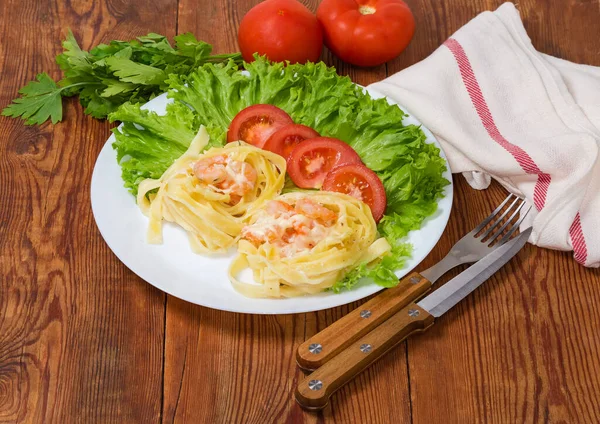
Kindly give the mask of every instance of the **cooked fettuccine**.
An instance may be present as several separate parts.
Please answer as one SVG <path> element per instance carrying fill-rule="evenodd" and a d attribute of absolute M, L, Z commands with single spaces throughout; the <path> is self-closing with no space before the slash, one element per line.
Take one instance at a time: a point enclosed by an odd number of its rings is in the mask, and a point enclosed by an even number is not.
<path fill-rule="evenodd" d="M 235 288 L 243 294 L 252 297 L 289 297 L 322 291 L 330 287 L 350 270 L 361 263 L 370 263 L 389 252 L 390 246 L 384 237 L 377 239 L 377 228 L 369 208 L 365 203 L 345 194 L 329 192 L 293 192 L 282 195 L 271 201 L 264 208 L 253 215 L 251 223 L 242 229 L 242 237 L 238 244 L 238 255 L 230 265 L 230 278 Z M 247 267 L 252 270 L 256 284 L 239 281 L 238 274 Z"/>
<path fill-rule="evenodd" d="M 203 125 L 186 152 L 173 163 L 159 179 L 146 179 L 140 183 L 137 198 L 138 204 L 143 213 L 150 218 L 147 237 L 149 243 L 162 243 L 162 220 L 176 223 L 187 231 L 192 249 L 196 253 L 221 252 L 234 245 L 239 238 L 242 229 L 249 221 L 251 216 L 271 199 L 279 194 L 284 184 L 286 165 L 282 157 L 240 141 L 231 143 L 222 148 L 212 148 L 201 154 L 210 139 Z"/>

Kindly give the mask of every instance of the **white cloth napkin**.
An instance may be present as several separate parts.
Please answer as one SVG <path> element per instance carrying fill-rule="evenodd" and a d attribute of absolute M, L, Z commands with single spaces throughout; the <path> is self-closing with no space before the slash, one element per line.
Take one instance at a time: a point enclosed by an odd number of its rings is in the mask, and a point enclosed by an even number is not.
<path fill-rule="evenodd" d="M 539 246 L 553 249 L 574 251 L 575 260 L 589 267 L 600 267 L 600 68 L 575 64 L 540 53 L 534 49 L 513 3 L 505 3 L 494 12 L 484 12 L 460 29 L 428 58 L 370 87 L 397 101 L 434 133 L 447 155 L 453 173 L 463 173 L 470 185 L 477 189 L 487 188 L 492 177 L 512 192 L 523 195 L 533 207 L 522 227 L 534 226 L 530 242 Z"/>

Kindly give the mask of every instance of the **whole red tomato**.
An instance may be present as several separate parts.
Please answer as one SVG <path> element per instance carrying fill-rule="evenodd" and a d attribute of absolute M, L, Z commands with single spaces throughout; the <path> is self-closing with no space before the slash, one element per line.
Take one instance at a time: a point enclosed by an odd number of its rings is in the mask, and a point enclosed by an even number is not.
<path fill-rule="evenodd" d="M 349 63 L 360 66 L 375 66 L 386 62 L 396 57 L 406 48 L 413 36 L 415 29 L 414 18 L 408 6 L 401 0 L 323 0 L 317 10 L 317 17 L 324 29 L 325 43 L 330 50 L 341 59 Z"/>
<path fill-rule="evenodd" d="M 267 0 L 253 7 L 244 17 L 241 22 L 238 35 L 238 41 L 244 60 L 248 62 L 254 60 L 253 56 L 256 52 L 262 55 L 266 55 L 271 61 L 283 61 L 287 60 L 293 63 L 315 62 L 319 60 L 323 44 L 323 36 L 321 27 L 314 14 L 296 0 Z"/>

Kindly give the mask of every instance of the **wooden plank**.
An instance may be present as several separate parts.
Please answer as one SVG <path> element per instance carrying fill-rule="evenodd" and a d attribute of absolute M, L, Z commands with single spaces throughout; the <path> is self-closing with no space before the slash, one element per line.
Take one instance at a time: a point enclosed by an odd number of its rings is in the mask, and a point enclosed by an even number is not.
<path fill-rule="evenodd" d="M 418 423 L 441 422 L 452 423 L 485 422 L 598 422 L 600 414 L 598 401 L 600 366 L 600 336 L 595 330 L 600 324 L 600 316 L 596 307 L 600 298 L 600 272 L 579 266 L 568 253 L 539 249 L 528 245 L 516 258 L 468 299 L 446 315 L 427 334 L 409 341 L 409 366 L 413 422 Z M 567 59 L 595 65 L 600 64 L 597 39 L 600 35 L 600 28 L 595 24 L 600 16 L 600 4 L 596 2 L 548 2 L 532 0 L 518 3 L 524 22 L 535 46 L 542 51 Z M 501 2 L 465 1 L 460 8 L 433 1 L 416 0 L 411 3 L 418 19 L 438 28 L 435 40 L 417 31 L 416 42 L 406 51 L 408 58 L 399 58 L 390 69 L 398 70 L 426 56 L 457 29 L 480 11 L 497 7 Z M 469 214 L 459 215 L 453 212 L 446 235 L 421 267 L 430 266 L 468 229 L 474 225 L 505 196 L 498 184 L 483 193 L 472 190 L 459 176 L 456 181 L 454 211 L 470 210 Z M 436 34 L 431 27 L 426 34 Z"/>
<path fill-rule="evenodd" d="M 316 422 L 318 418 L 352 423 L 354 419 L 372 422 L 388 422 L 396 413 L 400 422 L 409 422 L 405 349 L 401 347 L 387 356 L 338 393 L 328 408 L 322 414 L 316 415 L 303 412 L 292 399 L 296 383 L 304 376 L 297 369 L 295 361 L 295 349 L 308 335 L 310 328 L 323 328 L 349 311 L 348 306 L 318 313 L 274 316 L 235 314 L 199 307 L 169 296 L 168 298 L 165 367 L 164 422 Z M 211 407 L 199 407 L 198 400 Z"/>
<path fill-rule="evenodd" d="M 339 392 L 325 411 L 318 415 L 304 413 L 293 400 L 293 391 L 302 374 L 297 369 L 294 357 L 297 346 L 306 339 L 358 306 L 361 302 L 320 312 L 275 317 L 234 314 L 191 305 L 169 296 L 167 304 L 164 411 L 164 422 L 315 422 L 320 420 L 343 422 L 410 422 L 408 398 L 405 347 L 398 348 Z M 258 0 L 218 2 L 179 0 L 179 33 L 190 31 L 213 45 L 216 53 L 237 51 L 237 28 L 242 17 Z M 326 51 L 322 58 L 329 64 L 337 67 L 341 74 L 348 75 L 356 82 L 365 84 L 385 78 L 385 66 L 372 70 L 360 70 L 341 63 Z M 314 12 L 319 1 L 303 1 Z M 198 407 L 199 398 L 210 408 Z"/>
<path fill-rule="evenodd" d="M 600 66 L 600 51 L 594 37 L 599 31 L 597 23 L 600 15 L 600 4 L 597 0 L 587 1 L 568 0 L 560 2 L 550 2 L 542 0 L 527 0 L 516 2 L 525 26 L 535 48 L 542 52 L 578 63 Z M 448 37 L 482 11 L 494 10 L 502 4 L 504 0 L 454 0 L 450 2 L 441 2 L 434 0 L 404 0 L 410 7 L 415 17 L 417 26 L 412 42 L 400 56 L 387 64 L 388 74 L 391 75 L 425 58 L 441 45 Z"/>
<path fill-rule="evenodd" d="M 571 254 L 540 249 L 528 245 L 517 257 L 467 299 L 445 315 L 425 334 L 409 341 L 409 366 L 413 419 L 415 423 L 444 422 L 450 423 L 481 422 L 596 422 L 600 416 L 599 403 L 590 401 L 597 398 L 600 389 L 598 379 L 600 368 L 600 337 L 594 329 L 600 325 L 600 316 L 596 307 L 600 298 L 599 271 L 582 268 L 572 259 Z M 449 225 L 452 241 L 459 239 L 463 227 L 471 228 L 505 197 L 505 191 L 495 184 L 485 192 L 475 192 L 461 179 L 457 179 L 454 210 L 472 210 L 468 215 L 453 214 Z"/>
<path fill-rule="evenodd" d="M 394 351 L 334 397 L 332 405 L 320 415 L 304 414 L 292 400 L 293 387 L 301 376 L 292 358 L 297 344 L 356 307 L 359 303 L 316 313 L 273 317 L 232 314 L 199 307 L 169 297 L 164 335 L 164 295 L 138 279 L 113 256 L 96 231 L 89 205 L 89 184 L 93 163 L 108 133 L 108 125 L 83 116 L 80 106 L 69 103 L 64 124 L 39 128 L 25 127 L 18 121 L 0 117 L 0 270 L 0 422 L 156 422 L 163 415 L 165 422 L 545 422 L 599 422 L 600 412 L 597 400 L 600 392 L 599 272 L 578 266 L 568 254 L 527 247 L 516 260 L 423 336 L 409 341 L 410 381 L 407 374 L 406 345 Z M 176 13 L 175 0 L 162 0 L 133 6 L 117 2 L 18 2 L 10 0 L 1 3 L 0 38 L 0 105 L 4 106 L 35 73 L 51 69 L 53 78 L 59 75 L 53 59 L 60 50 L 58 41 L 69 25 L 85 47 L 115 38 L 127 39 L 151 31 L 174 35 Z M 527 0 L 518 3 L 536 48 L 566 59 L 599 65 L 598 33 L 599 3 L 570 0 L 561 3 Z M 419 24 L 415 39 L 405 53 L 387 66 L 391 74 L 423 58 L 479 11 L 499 6 L 500 0 L 442 2 L 409 0 Z M 179 1 L 179 32 L 191 30 L 222 52 L 236 50 L 236 28 L 243 14 L 257 1 L 199 2 Z M 453 214 L 446 234 L 419 269 L 432 265 L 504 195 L 497 184 L 485 193 L 474 192 L 458 177 L 454 210 L 470 210 L 469 215 Z M 362 85 L 385 77 L 385 69 L 359 70 L 343 65 L 338 70 Z M 163 336 L 167 337 L 164 368 L 164 403 L 161 399 Z M 323 57 L 329 64 L 342 65 L 326 52 Z M 315 10 L 317 0 L 303 1 Z"/>
<path fill-rule="evenodd" d="M 160 418 L 165 295 L 142 281 L 121 264 L 101 238 L 92 218 L 89 189 L 92 170 L 97 156 L 109 134 L 109 124 L 85 116 L 80 106 L 73 101 L 67 103 L 64 122 L 55 126 L 26 127 L 18 120 L 0 117 L 0 223 L 0 416 L 0 422 L 60 423 L 75 422 L 158 422 Z M 47 2 L 6 0 L 1 3 L 0 38 L 0 105 L 5 106 L 17 94 L 17 90 L 39 72 L 47 71 L 56 79 L 60 74 L 53 58 L 61 51 L 60 41 L 70 26 L 84 48 L 113 39 L 127 39 L 153 31 L 175 35 L 176 0 L 157 0 L 139 8 L 120 2 Z"/>

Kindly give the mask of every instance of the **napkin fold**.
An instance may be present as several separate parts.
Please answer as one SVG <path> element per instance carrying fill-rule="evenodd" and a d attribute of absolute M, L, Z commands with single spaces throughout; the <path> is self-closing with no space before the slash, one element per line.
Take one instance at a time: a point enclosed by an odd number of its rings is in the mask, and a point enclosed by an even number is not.
<path fill-rule="evenodd" d="M 447 155 L 452 172 L 463 174 L 471 186 L 477 189 L 487 188 L 493 177 L 511 192 L 522 195 L 533 208 L 523 223 L 522 228 L 533 226 L 530 242 L 541 247 L 575 252 L 573 257 L 584 266 L 600 267 L 600 68 L 576 64 L 540 53 L 534 49 L 514 5 L 506 2 L 494 12 L 483 12 L 458 31 L 426 59 L 370 87 L 397 101 L 434 133 Z"/>

